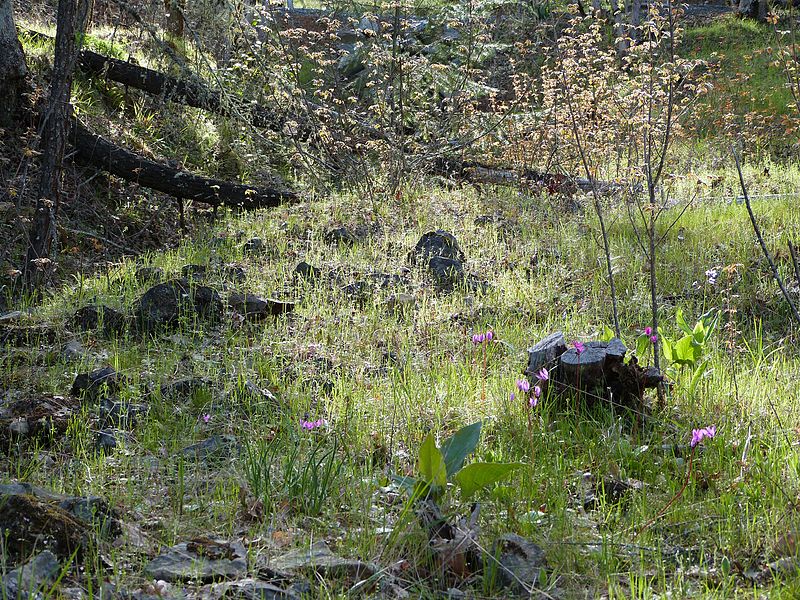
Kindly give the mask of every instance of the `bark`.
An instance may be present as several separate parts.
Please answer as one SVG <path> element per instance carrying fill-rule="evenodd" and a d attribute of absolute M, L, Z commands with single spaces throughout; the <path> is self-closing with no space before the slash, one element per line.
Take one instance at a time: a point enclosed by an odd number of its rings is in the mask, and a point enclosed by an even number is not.
<path fill-rule="evenodd" d="M 41 166 L 36 207 L 24 269 L 26 283 L 30 285 L 40 285 L 48 263 L 55 251 L 57 217 L 60 201 L 60 186 L 63 160 L 69 123 L 72 77 L 77 55 L 76 35 L 77 23 L 83 24 L 88 8 L 86 0 L 81 0 L 81 10 L 79 16 L 77 0 L 59 0 L 57 15 L 57 28 L 53 71 L 48 100 L 42 120 Z"/>
<path fill-rule="evenodd" d="M 13 0 L 0 0 L 0 127 L 7 127 L 13 123 L 18 112 L 22 105 L 22 95 L 26 88 L 26 80 L 27 70 L 23 50 L 18 38 L 14 20 Z"/>
<path fill-rule="evenodd" d="M 184 38 L 184 22 L 185 2 L 182 0 L 164 0 L 166 21 L 166 31 L 175 38 L 180 39 Z"/>
<path fill-rule="evenodd" d="M 126 180 L 176 197 L 200 201 L 214 206 L 221 205 L 249 209 L 277 206 L 281 203 L 298 199 L 294 192 L 254 187 L 206 178 L 152 161 L 116 145 L 102 137 L 91 132 L 73 117 L 70 140 L 75 150 L 77 158 Z"/>

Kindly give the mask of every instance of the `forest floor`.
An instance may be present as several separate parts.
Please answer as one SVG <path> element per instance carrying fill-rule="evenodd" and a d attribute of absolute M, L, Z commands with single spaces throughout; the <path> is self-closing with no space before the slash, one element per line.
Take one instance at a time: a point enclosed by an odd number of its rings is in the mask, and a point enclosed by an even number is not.
<path fill-rule="evenodd" d="M 189 236 L 181 238 L 172 201 L 142 196 L 126 187 L 106 230 L 85 234 L 96 220 L 85 206 L 64 211 L 82 247 L 65 248 L 62 277 L 40 302 L 16 298 L 0 321 L 0 525 L 0 575 L 4 597 L 79 598 L 418 598 L 664 598 L 799 597 L 800 480 L 797 331 L 756 244 L 727 154 L 702 136 L 685 146 L 687 166 L 661 230 L 658 295 L 662 311 L 661 340 L 676 342 L 705 315 L 718 314 L 716 327 L 690 364 L 661 363 L 669 381 L 663 406 L 649 392 L 636 407 L 593 401 L 591 392 L 559 394 L 547 384 L 535 407 L 519 388 L 531 346 L 560 330 L 570 346 L 608 338 L 613 315 L 591 202 L 501 187 L 418 184 L 396 195 L 377 188 L 372 197 L 340 193 L 256 213 L 221 212 L 217 219 L 189 208 Z M 480 440 L 468 460 L 520 465 L 509 477 L 464 500 L 451 482 L 437 500 L 452 535 L 430 531 L 419 498 L 410 498 L 401 477 L 424 473 L 430 435 L 438 447 L 460 428 L 480 421 Z M 798 292 L 786 246 L 800 228 L 796 198 L 800 176 L 796 166 L 769 154 L 769 144 L 744 170 L 756 213 L 795 299 Z M 650 321 L 647 268 L 624 206 L 612 206 L 608 219 L 623 341 L 641 365 L 652 364 L 651 346 L 640 342 Z M 463 254 L 464 277 L 448 281 L 412 257 L 423 234 L 438 230 L 451 232 Z M 689 30 L 688 43 L 700 54 L 719 50 L 714 38 L 748 26 L 727 20 Z M 762 42 L 756 30 L 751 37 L 738 36 L 727 56 L 738 56 Z M 13 568 L 38 553 L 37 574 L 23 577 Z M 717 434 L 693 447 L 692 430 L 710 426 Z M 727 77 L 719 94 L 744 92 Z M 168 325 L 149 329 L 141 323 L 173 316 Z M 764 66 L 731 58 L 731 70 Z M 472 340 L 491 330 L 491 341 Z"/>

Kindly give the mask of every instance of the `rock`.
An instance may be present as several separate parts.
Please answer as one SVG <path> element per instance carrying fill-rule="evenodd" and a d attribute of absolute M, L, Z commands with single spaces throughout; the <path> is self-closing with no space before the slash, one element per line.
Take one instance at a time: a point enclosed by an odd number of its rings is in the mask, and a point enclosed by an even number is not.
<path fill-rule="evenodd" d="M 298 278 L 308 282 L 314 282 L 319 280 L 321 276 L 321 270 L 312 266 L 303 260 L 295 267 L 294 274 Z"/>
<path fill-rule="evenodd" d="M 528 365 L 524 372 L 529 379 L 534 379 L 538 371 L 544 367 L 550 368 L 554 365 L 556 360 L 568 349 L 562 332 L 555 332 L 528 349 Z"/>
<path fill-rule="evenodd" d="M 387 300 L 384 305 L 389 312 L 397 314 L 405 314 L 413 311 L 416 307 L 416 300 L 411 294 L 403 293 L 398 293 L 390 296 Z"/>
<path fill-rule="evenodd" d="M 100 408 L 100 414 L 103 428 L 111 426 L 118 427 L 125 429 L 133 429 L 139 420 L 147 415 L 149 407 L 145 405 L 110 398 L 106 398 L 101 401 Z"/>
<path fill-rule="evenodd" d="M 120 533 L 119 515 L 115 512 L 103 498 L 96 496 L 87 496 L 85 497 L 70 497 L 63 500 L 59 503 L 59 507 L 71 514 L 82 522 L 92 526 L 94 531 L 100 531 L 104 537 L 114 537 Z"/>
<path fill-rule="evenodd" d="M 0 596 L 9 600 L 18 599 L 39 600 L 43 598 L 42 594 L 44 586 L 52 583 L 61 569 L 58 559 L 52 552 L 45 550 L 24 565 L 8 572 L 0 582 Z"/>
<path fill-rule="evenodd" d="M 246 271 L 242 266 L 232 264 L 228 265 L 224 265 L 221 270 L 222 275 L 226 280 L 241 283 L 245 282 L 247 278 Z"/>
<path fill-rule="evenodd" d="M 207 583 L 215 580 L 239 578 L 247 574 L 247 552 L 240 542 L 229 542 L 204 538 L 199 538 L 188 542 L 180 543 L 172 547 L 165 553 L 155 558 L 144 568 L 149 577 L 169 582 L 196 581 Z"/>
<path fill-rule="evenodd" d="M 102 454 L 111 454 L 117 446 L 117 441 L 114 430 L 100 430 L 97 435 L 95 442 L 95 447 L 96 451 Z"/>
<path fill-rule="evenodd" d="M 127 324 L 126 318 L 122 313 L 104 305 L 87 305 L 77 310 L 73 317 L 73 324 L 81 330 L 85 331 L 94 330 L 102 327 L 103 331 L 109 334 L 113 334 L 123 332 Z"/>
<path fill-rule="evenodd" d="M 380 25 L 378 21 L 374 19 L 365 16 L 360 19 L 358 27 L 359 32 L 367 36 L 372 36 L 377 35 L 380 31 Z"/>
<path fill-rule="evenodd" d="M 206 378 L 198 377 L 187 377 L 168 383 L 161 385 L 159 391 L 162 399 L 178 399 L 187 399 L 194 395 L 197 391 L 204 389 L 210 389 L 212 386 L 212 382 Z"/>
<path fill-rule="evenodd" d="M 191 445 L 181 450 L 181 454 L 186 457 L 205 460 L 212 459 L 225 459 L 230 458 L 234 450 L 238 447 L 237 442 L 235 437 L 231 435 L 214 435 L 204 440 Z"/>
<path fill-rule="evenodd" d="M 356 281 L 341 287 L 339 291 L 351 301 L 358 303 L 364 303 L 370 297 L 370 286 L 364 281 Z"/>
<path fill-rule="evenodd" d="M 62 351 L 63 359 L 67 362 L 78 361 L 84 356 L 85 349 L 81 343 L 77 340 L 71 340 L 66 343 Z"/>
<path fill-rule="evenodd" d="M 737 13 L 740 17 L 753 19 L 762 22 L 766 21 L 768 6 L 767 2 L 763 0 L 739 0 L 737 9 Z"/>
<path fill-rule="evenodd" d="M 449 288 L 464 281 L 464 270 L 461 262 L 455 259 L 438 256 L 434 256 L 429 260 L 428 267 L 433 276 L 436 283 L 440 288 Z"/>
<path fill-rule="evenodd" d="M 19 418 L 13 419 L 8 426 L 9 433 L 13 436 L 18 437 L 23 437 L 27 436 L 30 432 L 30 428 L 27 419 L 20 417 Z"/>
<path fill-rule="evenodd" d="M 251 255 L 263 253 L 266 247 L 266 245 L 263 239 L 259 237 L 255 237 L 245 242 L 242 248 L 243 253 L 247 255 Z"/>
<path fill-rule="evenodd" d="M 325 242 L 329 244 L 337 244 L 350 246 L 354 246 L 359 242 L 359 238 L 351 231 L 345 227 L 339 227 L 328 230 L 325 234 L 324 237 Z"/>
<path fill-rule="evenodd" d="M 118 374 L 110 365 L 90 372 L 77 375 L 73 383 L 71 390 L 71 394 L 76 397 L 92 401 L 98 400 L 101 395 L 117 394 L 124 380 L 123 376 Z"/>
<path fill-rule="evenodd" d="M 216 291 L 206 286 L 190 286 L 186 279 L 174 279 L 155 286 L 146 291 L 137 302 L 134 308 L 134 322 L 141 330 L 150 332 L 173 327 L 178 325 L 181 317 L 189 317 L 197 315 L 206 319 L 215 319 L 222 315 L 223 309 L 222 301 Z"/>
<path fill-rule="evenodd" d="M 233 582 L 228 582 L 212 585 L 206 596 L 210 600 L 220 600 L 224 599 L 241 600 L 300 600 L 300 596 L 289 590 L 285 590 L 270 583 L 249 578 Z"/>
<path fill-rule="evenodd" d="M 207 266 L 198 264 L 188 264 L 183 266 L 181 272 L 183 278 L 190 279 L 195 281 L 199 281 L 205 278 L 208 270 Z"/>
<path fill-rule="evenodd" d="M 374 576 L 380 569 L 375 565 L 361 561 L 341 558 L 335 555 L 324 541 L 317 541 L 307 548 L 301 548 L 290 552 L 282 556 L 274 558 L 267 563 L 268 568 L 280 572 L 286 572 L 294 574 L 314 575 L 326 578 L 349 578 L 357 581 Z"/>
<path fill-rule="evenodd" d="M 246 380 L 244 386 L 234 391 L 233 395 L 241 401 L 249 401 L 261 405 L 262 407 L 269 406 L 276 408 L 280 408 L 281 404 L 279 400 L 269 389 L 260 387 L 250 380 Z"/>
<path fill-rule="evenodd" d="M 285 314 L 294 310 L 294 303 L 270 299 L 266 299 L 250 293 L 232 292 L 229 296 L 229 306 L 244 316 L 246 320 L 256 321 Z"/>
<path fill-rule="evenodd" d="M 16 310 L 15 311 L 11 311 L 0 314 L 0 325 L 4 325 L 11 324 L 15 323 L 19 321 L 24 317 L 24 312 Z"/>
<path fill-rule="evenodd" d="M 29 494 L 0 494 L 0 533 L 4 540 L 4 550 L 13 562 L 27 557 L 33 550 L 49 549 L 58 557 L 67 558 L 74 552 L 82 554 L 89 536 L 89 531 L 83 523 L 65 510 Z"/>
<path fill-rule="evenodd" d="M 521 597 L 528 598 L 536 587 L 542 567 L 546 564 L 543 551 L 539 546 L 516 534 L 506 534 L 496 542 L 492 551 L 492 556 L 498 557 L 497 572 L 497 579 L 499 583 Z"/>
<path fill-rule="evenodd" d="M 465 259 L 464 253 L 459 246 L 455 236 L 448 232 L 441 230 L 426 232 L 420 239 L 409 256 L 409 260 L 412 264 L 416 264 L 418 260 L 425 264 L 433 257 L 440 257 L 454 260 L 463 263 Z"/>
<path fill-rule="evenodd" d="M 164 274 L 162 269 L 158 267 L 148 266 L 138 268 L 135 274 L 136 281 L 143 284 L 161 280 Z"/>

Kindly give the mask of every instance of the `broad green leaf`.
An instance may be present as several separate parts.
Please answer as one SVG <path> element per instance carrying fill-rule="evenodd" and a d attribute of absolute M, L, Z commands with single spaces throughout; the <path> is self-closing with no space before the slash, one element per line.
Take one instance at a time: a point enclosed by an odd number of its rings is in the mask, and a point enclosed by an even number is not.
<path fill-rule="evenodd" d="M 690 396 L 694 395 L 696 388 L 708 366 L 708 360 L 705 360 L 696 367 L 693 373 L 689 387 Z"/>
<path fill-rule="evenodd" d="M 468 465 L 455 475 L 454 480 L 459 485 L 463 498 L 467 499 L 478 491 L 486 488 L 506 478 L 515 470 L 525 466 L 521 463 L 473 463 Z"/>
<path fill-rule="evenodd" d="M 661 341 L 662 341 L 661 347 L 663 350 L 666 359 L 671 363 L 675 362 L 675 357 L 673 349 L 673 345 L 671 341 L 665 337 Z"/>
<path fill-rule="evenodd" d="M 479 421 L 473 424 L 463 427 L 443 443 L 441 449 L 446 465 L 446 469 L 447 477 L 450 477 L 461 469 L 467 456 L 473 452 L 477 446 L 479 440 L 482 423 Z"/>
<path fill-rule="evenodd" d="M 673 353 L 673 361 L 679 364 L 693 366 L 695 359 L 695 349 L 693 345 L 693 339 L 692 335 L 686 335 L 676 342 L 672 349 Z"/>
<path fill-rule="evenodd" d="M 682 309 L 678 308 L 676 311 L 676 322 L 680 329 L 687 334 L 692 334 L 692 328 L 689 327 L 684 318 Z"/>
<path fill-rule="evenodd" d="M 447 482 L 446 467 L 441 451 L 436 447 L 433 435 L 429 434 L 424 440 L 420 449 L 418 470 L 421 478 L 427 483 L 433 486 L 444 488 Z"/>
<path fill-rule="evenodd" d="M 607 325 L 603 323 L 603 330 L 600 336 L 599 340 L 601 341 L 608 342 L 615 338 L 616 336 L 615 332 Z"/>
<path fill-rule="evenodd" d="M 636 354 L 639 359 L 643 359 L 646 355 L 648 351 L 651 344 L 650 340 L 648 336 L 643 334 L 637 338 L 636 349 Z"/>
<path fill-rule="evenodd" d="M 412 494 L 416 485 L 417 485 L 418 481 L 415 477 L 394 475 L 393 474 L 392 480 L 406 491 L 407 493 Z"/>

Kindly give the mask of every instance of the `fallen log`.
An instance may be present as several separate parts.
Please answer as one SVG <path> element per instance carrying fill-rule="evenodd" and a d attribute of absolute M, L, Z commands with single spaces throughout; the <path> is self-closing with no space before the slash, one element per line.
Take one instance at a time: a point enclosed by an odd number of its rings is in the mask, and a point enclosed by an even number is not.
<path fill-rule="evenodd" d="M 294 192 L 250 186 L 200 176 L 150 160 L 123 148 L 100 136 L 89 131 L 78 119 L 73 117 L 69 139 L 74 149 L 77 158 L 93 166 L 129 181 L 179 198 L 199 201 L 215 206 L 221 205 L 246 209 L 252 209 L 277 206 L 284 202 L 296 200 L 298 196 Z"/>

